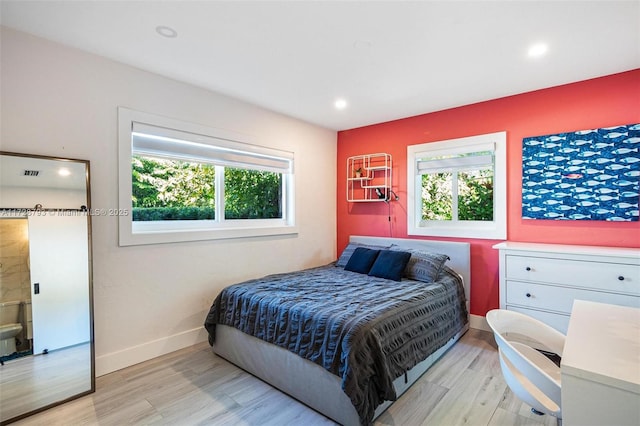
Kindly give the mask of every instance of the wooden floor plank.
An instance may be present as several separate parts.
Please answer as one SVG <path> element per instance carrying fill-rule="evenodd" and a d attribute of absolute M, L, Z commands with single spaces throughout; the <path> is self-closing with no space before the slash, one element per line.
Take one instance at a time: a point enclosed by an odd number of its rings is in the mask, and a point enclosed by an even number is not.
<path fill-rule="evenodd" d="M 335 423 L 304 405 L 213 354 L 207 344 L 203 343 L 97 378 L 95 393 L 20 421 L 15 425 L 107 425 L 143 424 L 148 425 L 224 425 L 266 426 L 297 425 L 326 426 Z M 555 419 L 548 416 L 536 416 L 510 392 L 501 375 L 496 346 L 491 333 L 472 329 L 428 371 L 401 398 L 376 420 L 375 426 L 454 425 L 491 426 L 506 425 L 551 426 L 556 424 Z"/>
<path fill-rule="evenodd" d="M 497 406 L 502 398 L 506 385 L 502 377 L 484 374 L 470 369 L 466 369 L 440 402 L 427 416 L 422 425 L 484 425 L 488 424 Z"/>
<path fill-rule="evenodd" d="M 8 361 L 0 367 L 0 421 L 4 421 L 21 413 L 54 403 L 67 398 L 72 395 L 89 390 L 91 386 L 91 364 L 90 360 L 91 352 L 89 343 L 53 351 L 45 355 L 26 356 Z"/>
<path fill-rule="evenodd" d="M 418 425 L 423 423 L 430 412 L 436 408 L 449 389 L 430 382 L 422 380 L 416 383 L 391 406 L 376 420 L 376 425 L 381 426 L 408 425 Z"/>

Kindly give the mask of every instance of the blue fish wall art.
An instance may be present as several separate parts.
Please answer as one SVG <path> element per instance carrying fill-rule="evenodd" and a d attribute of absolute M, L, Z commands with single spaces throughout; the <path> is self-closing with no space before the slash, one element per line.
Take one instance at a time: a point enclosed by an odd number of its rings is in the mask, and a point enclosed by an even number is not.
<path fill-rule="evenodd" d="M 618 126 L 523 138 L 522 215 L 523 219 L 639 221 L 640 177 L 640 123 Z"/>

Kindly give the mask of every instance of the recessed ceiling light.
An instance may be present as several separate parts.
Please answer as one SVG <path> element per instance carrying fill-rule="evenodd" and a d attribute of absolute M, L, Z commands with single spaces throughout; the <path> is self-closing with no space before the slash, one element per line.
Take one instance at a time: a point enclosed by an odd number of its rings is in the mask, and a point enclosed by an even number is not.
<path fill-rule="evenodd" d="M 166 26 L 157 26 L 156 28 L 156 32 L 160 35 L 167 38 L 176 38 L 177 36 L 177 31 L 170 27 Z"/>
<path fill-rule="evenodd" d="M 537 43 L 532 45 L 531 45 L 528 51 L 529 58 L 530 57 L 535 58 L 540 57 L 547 53 L 548 49 L 548 45 L 544 43 Z"/>
<path fill-rule="evenodd" d="M 58 170 L 58 174 L 61 176 L 65 177 L 71 175 L 71 173 L 69 169 L 65 168 L 61 168 Z"/>
<path fill-rule="evenodd" d="M 372 44 L 370 41 L 364 40 L 356 40 L 354 43 L 354 48 L 359 49 L 370 49 L 372 48 Z"/>
<path fill-rule="evenodd" d="M 337 99 L 334 104 L 335 108 L 341 110 L 346 108 L 347 106 L 347 102 L 345 99 L 339 98 L 341 99 Z"/>

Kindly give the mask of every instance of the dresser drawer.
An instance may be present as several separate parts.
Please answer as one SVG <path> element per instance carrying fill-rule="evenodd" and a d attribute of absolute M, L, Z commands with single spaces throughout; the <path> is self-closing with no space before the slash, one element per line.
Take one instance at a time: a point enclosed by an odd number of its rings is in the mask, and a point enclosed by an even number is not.
<path fill-rule="evenodd" d="M 631 294 L 640 296 L 640 269 L 637 265 L 618 263 L 594 262 L 528 256 L 506 255 L 506 280 L 527 281 L 567 285 L 611 292 Z"/>
<path fill-rule="evenodd" d="M 507 281 L 506 290 L 506 299 L 507 305 L 517 305 L 529 308 L 553 311 L 566 314 L 570 314 L 575 299 L 599 302 L 634 307 L 640 307 L 640 297 L 613 293 L 608 293 L 576 288 L 566 288 L 548 285 L 515 281 Z"/>
<path fill-rule="evenodd" d="M 537 319 L 549 325 L 558 331 L 566 335 L 570 318 L 570 316 L 566 315 L 524 308 L 517 306 L 507 306 L 507 309 L 519 312 Z M 529 343 L 532 346 L 536 347 L 537 346 Z"/>

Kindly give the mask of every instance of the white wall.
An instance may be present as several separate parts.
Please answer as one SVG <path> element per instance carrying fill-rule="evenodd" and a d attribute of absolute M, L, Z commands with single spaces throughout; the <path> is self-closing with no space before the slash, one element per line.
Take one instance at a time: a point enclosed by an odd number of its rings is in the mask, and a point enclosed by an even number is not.
<path fill-rule="evenodd" d="M 296 209 L 299 234 L 294 237 L 225 240 L 127 247 L 118 247 L 117 217 L 93 216 L 93 265 L 96 365 L 98 375 L 124 367 L 205 339 L 202 324 L 213 299 L 225 285 L 257 276 L 325 264 L 335 259 L 336 212 L 336 133 L 243 102 L 25 34 L 4 28 L 1 34 L 1 150 L 90 160 L 92 208 L 117 208 L 117 105 L 257 137 L 263 145 L 295 152 Z"/>
<path fill-rule="evenodd" d="M 82 205 L 87 205 L 87 195 L 86 191 L 80 190 L 49 188 L 19 187 L 12 187 L 2 186 L 0 196 L 0 207 L 5 208 L 15 208 L 19 209 L 32 208 L 37 204 L 41 204 L 43 208 L 58 209 L 66 208 L 69 209 L 80 209 Z M 4 142 L 2 145 L 4 151 Z"/>

